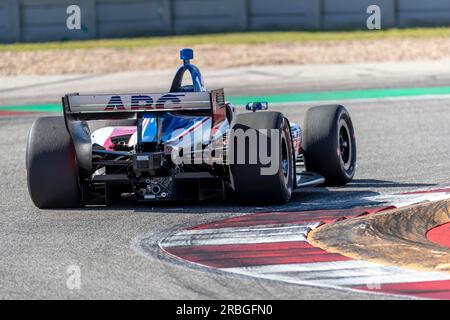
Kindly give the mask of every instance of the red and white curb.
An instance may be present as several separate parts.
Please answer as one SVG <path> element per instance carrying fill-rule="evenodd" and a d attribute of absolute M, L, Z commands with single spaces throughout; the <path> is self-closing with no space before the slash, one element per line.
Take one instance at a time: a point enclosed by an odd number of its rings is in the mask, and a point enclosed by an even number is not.
<path fill-rule="evenodd" d="M 3 117 L 11 117 L 24 116 L 28 115 L 35 114 L 35 112 L 26 112 L 22 111 L 4 110 L 0 110 L 0 118 Z"/>
<path fill-rule="evenodd" d="M 177 232 L 159 242 L 160 248 L 170 255 L 194 264 L 231 273 L 296 284 L 345 290 L 355 290 L 422 298 L 443 299 L 450 299 L 450 274 L 441 272 L 421 272 L 394 266 L 385 266 L 361 260 L 353 260 L 344 256 L 328 252 L 313 246 L 307 242 L 307 233 L 321 224 L 378 212 L 389 209 L 427 201 L 436 201 L 450 198 L 450 187 L 438 190 L 395 195 L 379 196 L 363 199 L 368 202 L 384 204 L 377 207 L 307 211 L 287 212 L 273 212 L 249 214 L 201 225 Z M 438 229 L 439 234 L 442 239 L 442 230 Z"/>

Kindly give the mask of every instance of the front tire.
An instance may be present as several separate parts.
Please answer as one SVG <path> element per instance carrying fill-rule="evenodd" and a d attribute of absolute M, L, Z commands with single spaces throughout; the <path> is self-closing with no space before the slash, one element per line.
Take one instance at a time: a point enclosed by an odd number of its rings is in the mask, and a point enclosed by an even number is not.
<path fill-rule="evenodd" d="M 33 202 L 37 207 L 42 209 L 65 208 L 81 207 L 81 194 L 79 184 L 78 170 L 73 142 L 67 129 L 63 117 L 42 117 L 35 120 L 29 133 L 27 144 L 26 158 L 27 180 L 29 193 Z"/>
<path fill-rule="evenodd" d="M 326 105 L 312 108 L 308 110 L 305 119 L 305 131 L 303 145 L 303 151 L 306 169 L 320 174 L 325 177 L 326 183 L 330 185 L 343 185 L 349 182 L 353 179 L 356 168 L 356 143 L 353 125 L 349 114 L 346 108 L 340 105 Z"/>
<path fill-rule="evenodd" d="M 286 203 L 291 197 L 294 185 L 295 172 L 293 150 L 289 122 L 280 112 L 256 112 L 252 113 L 245 113 L 236 115 L 231 126 L 230 141 L 237 141 L 237 135 L 240 129 L 244 134 L 254 129 L 257 133 L 257 141 L 252 144 L 246 140 L 244 148 L 238 148 L 240 144 L 234 144 L 234 155 L 233 162 L 230 166 L 231 179 L 234 186 L 234 190 L 237 197 L 241 202 L 276 204 Z M 261 151 L 260 139 L 264 136 L 258 129 L 276 129 L 281 134 L 270 135 L 269 130 L 267 136 L 267 152 Z M 271 155 L 271 161 L 276 160 L 272 173 L 264 170 L 270 165 L 261 163 L 261 154 L 266 155 Z M 238 152 L 245 152 L 245 163 L 237 163 Z M 272 141 L 273 138 L 279 139 L 277 149 L 271 151 Z M 256 163 L 249 163 L 250 155 L 256 153 Z"/>

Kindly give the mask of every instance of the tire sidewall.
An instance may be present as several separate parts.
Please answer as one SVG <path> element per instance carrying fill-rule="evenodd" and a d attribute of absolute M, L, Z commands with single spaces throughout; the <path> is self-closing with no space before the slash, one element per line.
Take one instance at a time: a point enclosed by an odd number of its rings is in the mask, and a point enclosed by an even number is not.
<path fill-rule="evenodd" d="M 345 107 L 341 105 L 324 105 L 311 108 L 307 112 L 305 120 L 305 131 L 303 144 L 302 148 L 304 157 L 306 170 L 321 174 L 325 179 L 326 185 L 344 185 L 352 180 L 356 170 L 356 145 L 354 129 L 350 115 Z M 350 143 L 349 168 L 346 170 L 341 159 L 340 130 L 343 123 L 347 129 L 348 137 L 348 142 Z"/>
<path fill-rule="evenodd" d="M 279 127 L 280 129 L 279 140 L 279 144 L 280 148 L 278 153 L 279 161 L 279 165 L 278 176 L 280 180 L 280 184 L 283 186 L 282 190 L 284 201 L 288 201 L 292 195 L 294 183 L 294 177 L 295 173 L 294 168 L 294 160 L 292 141 L 289 123 L 285 117 L 282 117 L 281 123 Z M 289 168 L 288 172 L 287 179 L 286 178 L 283 171 L 283 161 L 282 152 L 283 144 L 284 142 L 287 149 L 287 154 L 288 168 Z"/>
<path fill-rule="evenodd" d="M 27 183 L 30 196 L 34 204 L 41 209 L 66 208 L 72 208 L 81 206 L 81 195 L 79 175 L 74 146 L 69 134 L 67 131 L 63 117 L 43 117 L 36 120 L 33 124 L 28 136 L 26 154 Z"/>
<path fill-rule="evenodd" d="M 339 111 L 335 121 L 336 147 L 338 159 L 342 176 L 344 176 L 347 182 L 352 180 L 356 170 L 356 142 L 353 125 L 350 116 L 348 112 L 345 108 L 341 108 L 341 110 Z M 344 168 L 344 164 L 341 160 L 340 152 L 339 147 L 339 140 L 340 130 L 343 124 L 348 129 L 348 133 L 350 141 L 350 165 L 348 169 Z"/>

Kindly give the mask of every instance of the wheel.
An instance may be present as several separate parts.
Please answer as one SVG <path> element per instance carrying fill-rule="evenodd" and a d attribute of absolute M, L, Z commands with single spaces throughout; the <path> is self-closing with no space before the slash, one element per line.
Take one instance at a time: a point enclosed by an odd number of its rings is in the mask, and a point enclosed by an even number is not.
<path fill-rule="evenodd" d="M 33 202 L 37 207 L 42 209 L 79 207 L 81 204 L 81 195 L 79 181 L 78 170 L 73 142 L 66 128 L 65 122 L 63 117 L 44 117 L 36 119 L 29 133 L 26 152 L 26 158 L 27 180 L 29 193 Z"/>
<path fill-rule="evenodd" d="M 326 183 L 330 185 L 342 185 L 351 181 L 355 173 L 356 165 L 356 147 L 354 130 L 352 122 L 349 114 L 345 107 L 338 105 L 326 105 L 312 108 L 308 110 L 305 119 L 305 128 L 303 146 L 302 145 L 306 170 L 318 173 L 325 177 Z"/>
<path fill-rule="evenodd" d="M 234 193 L 241 202 L 252 202 L 278 204 L 288 202 L 293 191 L 295 173 L 292 142 L 288 120 L 280 112 L 256 112 L 235 115 L 231 126 L 230 143 L 233 153 L 230 166 L 230 172 Z M 272 135 L 262 132 L 255 134 L 256 140 L 238 138 L 243 132 L 251 137 L 251 129 L 278 129 Z M 270 159 L 262 159 L 269 154 Z M 246 142 L 240 144 L 239 139 Z M 276 149 L 272 150 L 272 142 Z M 271 139 L 278 139 L 277 143 Z M 255 161 L 250 161 L 253 156 Z M 266 146 L 263 150 L 260 146 Z M 260 142 L 267 142 L 265 145 Z M 267 139 L 261 140 L 267 136 Z M 238 161 L 240 156 L 242 160 Z"/>

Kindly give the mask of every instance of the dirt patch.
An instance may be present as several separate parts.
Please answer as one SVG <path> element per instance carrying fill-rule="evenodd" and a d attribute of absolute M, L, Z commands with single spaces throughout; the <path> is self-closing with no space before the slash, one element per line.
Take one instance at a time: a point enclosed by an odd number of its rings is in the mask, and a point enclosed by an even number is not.
<path fill-rule="evenodd" d="M 310 243 L 329 252 L 341 254 L 356 259 L 364 260 L 387 265 L 394 265 L 424 271 L 437 271 L 450 273 L 450 248 L 444 247 L 430 241 L 426 237 L 427 231 L 438 225 L 441 225 L 450 221 L 450 200 L 445 200 L 429 203 L 425 203 L 404 208 L 397 209 L 325 225 L 312 231 L 307 235 Z"/>
<path fill-rule="evenodd" d="M 436 38 L 432 39 L 392 39 L 341 41 L 328 41 L 296 43 L 278 43 L 247 45 L 199 45 L 195 47 L 196 53 L 196 64 L 204 68 L 220 68 L 255 65 L 312 64 L 375 62 L 412 60 L 434 60 L 450 58 L 450 38 Z M 156 70 L 171 69 L 179 63 L 178 54 L 179 46 L 162 46 L 158 47 L 123 49 L 109 48 L 95 49 L 60 50 L 23 51 L 6 51 L 0 52 L 0 75 L 46 75 L 82 73 L 106 73 L 122 71 L 143 70 Z"/>

